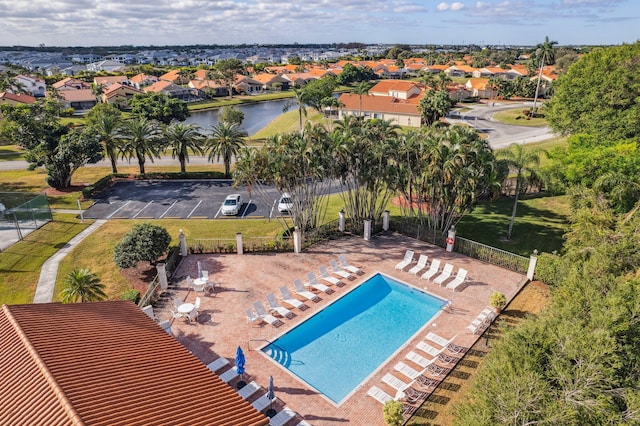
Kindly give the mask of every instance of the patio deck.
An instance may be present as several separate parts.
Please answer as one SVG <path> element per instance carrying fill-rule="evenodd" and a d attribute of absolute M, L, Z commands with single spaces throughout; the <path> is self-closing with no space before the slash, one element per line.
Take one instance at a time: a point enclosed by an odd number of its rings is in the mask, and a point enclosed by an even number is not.
<path fill-rule="evenodd" d="M 502 291 L 510 301 L 528 280 L 523 275 L 445 250 L 418 240 L 395 234 L 376 236 L 370 243 L 359 238 L 346 237 L 317 244 L 300 254 L 290 253 L 237 255 L 229 254 L 188 255 L 174 275 L 177 285 L 176 295 L 192 303 L 196 295 L 186 287 L 186 276 L 197 277 L 197 261 L 201 262 L 203 269 L 209 271 L 210 279 L 217 284 L 215 296 L 203 296 L 197 325 L 173 320 L 172 330 L 177 339 L 205 364 L 223 356 L 233 363 L 237 346 L 241 344 L 246 356 L 245 382 L 254 380 L 266 389 L 269 376 L 273 376 L 278 408 L 285 404 L 314 425 L 334 425 L 340 423 L 358 425 L 385 426 L 381 405 L 365 393 L 374 384 L 394 396 L 396 391 L 381 381 L 383 374 L 392 373 L 403 380 L 408 379 L 393 371 L 393 366 L 404 357 L 429 330 L 447 338 L 457 335 L 454 343 L 468 348 L 478 339 L 465 328 L 489 303 L 489 297 L 494 290 Z M 377 272 L 382 273 L 451 301 L 451 305 L 424 327 L 422 331 L 362 384 L 358 390 L 338 407 L 299 380 L 257 349 L 286 332 Z M 291 319 L 283 319 L 285 325 L 277 326 L 248 324 L 244 312 L 257 300 L 265 301 L 267 293 L 279 294 L 279 287 L 286 285 L 291 289 L 294 278 L 305 279 L 307 271 L 317 272 L 320 265 L 328 265 L 330 259 L 336 259 L 339 254 L 345 254 L 349 262 L 361 268 L 365 273 L 330 295 L 320 293 L 321 302 L 305 302 L 309 309 L 302 311 L 291 309 L 297 315 Z M 460 266 L 468 270 L 468 279 L 462 290 L 452 291 L 407 272 L 415 262 L 402 271 L 393 269 L 408 248 L 415 251 L 415 261 L 421 253 L 429 255 L 429 261 L 435 258 L 454 264 L 456 272 Z M 155 313 L 161 319 L 170 319 L 170 311 L 166 308 Z M 292 426 L 298 423 L 298 418 L 287 423 Z M 259 391 L 250 401 L 261 396 Z M 238 378 L 229 384 L 235 387 Z M 420 367 L 404 360 L 415 368 Z"/>

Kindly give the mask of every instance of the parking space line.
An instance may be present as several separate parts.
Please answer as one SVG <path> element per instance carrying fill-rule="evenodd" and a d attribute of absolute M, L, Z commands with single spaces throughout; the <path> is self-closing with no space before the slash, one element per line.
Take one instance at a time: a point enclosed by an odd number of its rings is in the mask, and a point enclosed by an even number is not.
<path fill-rule="evenodd" d="M 147 207 L 153 203 L 153 200 L 152 200 L 149 202 L 141 209 L 135 214 L 132 217 L 132 219 L 134 219 L 138 217 Z"/>
<path fill-rule="evenodd" d="M 269 215 L 269 219 L 271 219 L 273 217 L 273 213 L 276 206 L 276 204 L 278 201 L 279 200 L 275 199 L 271 207 Z"/>
<path fill-rule="evenodd" d="M 106 217 L 106 219 L 110 219 L 113 216 L 123 208 L 128 205 L 131 201 L 132 200 L 128 200 L 121 206 L 114 211 Z"/>
<path fill-rule="evenodd" d="M 252 202 L 252 200 L 251 198 L 248 202 L 246 207 L 245 208 L 243 213 L 240 217 L 244 218 L 247 211 Z"/>
<path fill-rule="evenodd" d="M 161 219 L 165 217 L 165 216 L 174 205 L 177 204 L 178 200 L 176 200 L 158 217 Z"/>
<path fill-rule="evenodd" d="M 204 200 L 199 200 L 197 204 L 196 205 L 187 216 L 187 218 L 190 218 L 195 211 L 203 201 Z"/>

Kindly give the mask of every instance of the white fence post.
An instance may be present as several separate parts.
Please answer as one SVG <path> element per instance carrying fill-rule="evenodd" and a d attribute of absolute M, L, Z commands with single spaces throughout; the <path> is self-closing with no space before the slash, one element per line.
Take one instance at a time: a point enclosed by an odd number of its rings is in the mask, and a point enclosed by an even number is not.
<path fill-rule="evenodd" d="M 455 242 L 456 231 L 454 226 L 453 224 L 448 232 L 448 235 L 446 241 L 446 251 L 448 252 L 452 252 Z"/>
<path fill-rule="evenodd" d="M 386 209 L 383 213 L 383 223 L 382 227 L 384 231 L 388 231 L 389 229 L 390 212 L 387 210 Z"/>
<path fill-rule="evenodd" d="M 534 276 L 535 269 L 537 264 L 538 257 L 538 253 L 537 249 L 534 249 L 533 253 L 530 257 L 529 264 L 527 272 L 527 277 L 529 280 L 533 280 Z"/>
<path fill-rule="evenodd" d="M 165 263 L 158 263 L 156 266 L 157 272 L 158 274 L 159 284 L 162 291 L 166 291 L 168 288 L 168 281 L 166 271 Z"/>
<path fill-rule="evenodd" d="M 371 226 L 372 222 L 370 219 L 366 219 L 365 221 L 364 219 L 364 240 L 366 241 L 370 241 L 371 239 Z"/>
<path fill-rule="evenodd" d="M 344 232 L 345 230 L 345 213 L 342 209 L 339 213 L 339 230 L 340 232 Z"/>
<path fill-rule="evenodd" d="M 301 235 L 297 227 L 295 227 L 294 230 L 293 234 L 294 244 L 294 252 L 296 253 L 300 253 L 301 251 Z"/>
<path fill-rule="evenodd" d="M 243 242 L 242 233 L 236 233 L 236 234 L 237 254 L 242 255 L 243 253 Z"/>

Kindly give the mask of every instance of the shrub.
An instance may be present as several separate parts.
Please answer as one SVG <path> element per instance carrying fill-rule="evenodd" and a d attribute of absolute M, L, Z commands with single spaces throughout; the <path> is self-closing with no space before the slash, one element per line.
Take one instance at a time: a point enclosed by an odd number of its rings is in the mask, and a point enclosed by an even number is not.
<path fill-rule="evenodd" d="M 123 238 L 116 246 L 114 252 L 114 260 L 118 267 L 123 268 L 128 268 L 136 266 L 139 261 L 148 261 L 152 264 L 156 262 L 158 258 L 167 252 L 171 239 L 170 235 L 166 229 L 160 226 L 146 223 L 136 224 Z"/>
<path fill-rule="evenodd" d="M 504 293 L 498 291 L 494 291 L 491 295 L 489 301 L 490 305 L 495 308 L 499 310 L 500 310 L 506 306 L 507 301 L 506 297 Z"/>
<path fill-rule="evenodd" d="M 127 290 L 121 295 L 120 300 L 126 300 L 131 301 L 137 305 L 140 301 L 141 295 L 139 291 L 134 289 L 130 289 L 128 290 Z"/>
<path fill-rule="evenodd" d="M 402 425 L 404 421 L 403 414 L 403 408 L 402 404 L 398 401 L 394 400 L 388 400 L 384 405 L 383 409 L 385 422 L 390 426 L 398 426 Z"/>

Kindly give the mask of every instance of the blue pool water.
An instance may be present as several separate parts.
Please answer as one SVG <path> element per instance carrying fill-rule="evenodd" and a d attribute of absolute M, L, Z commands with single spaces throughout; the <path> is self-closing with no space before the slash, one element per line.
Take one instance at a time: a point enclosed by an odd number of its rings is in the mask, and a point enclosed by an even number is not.
<path fill-rule="evenodd" d="M 378 274 L 261 350 L 334 402 L 339 403 L 380 365 L 395 352 L 445 305 L 446 301 L 424 293 L 385 276 Z"/>

